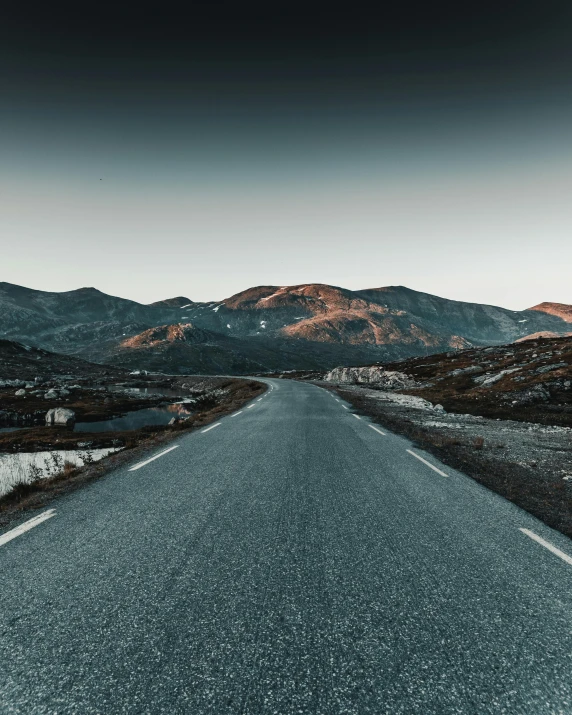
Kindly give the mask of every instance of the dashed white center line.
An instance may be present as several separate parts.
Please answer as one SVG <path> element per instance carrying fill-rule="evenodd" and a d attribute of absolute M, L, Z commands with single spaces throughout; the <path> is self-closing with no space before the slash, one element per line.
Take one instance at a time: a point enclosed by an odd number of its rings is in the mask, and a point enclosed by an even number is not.
<path fill-rule="evenodd" d="M 0 536 L 0 546 L 1 546 L 12 540 L 22 534 L 30 530 L 41 523 L 54 516 L 56 512 L 55 509 L 50 509 L 27 521 L 15 528 L 1 535 Z"/>
<path fill-rule="evenodd" d="M 353 415 L 354 417 L 359 420 L 360 419 L 362 418 L 358 415 L 354 414 Z"/>
<path fill-rule="evenodd" d="M 368 426 L 375 431 L 381 435 L 385 436 L 386 434 L 375 426 L 370 424 Z"/>
<path fill-rule="evenodd" d="M 449 476 L 426 460 L 422 457 L 411 450 L 405 450 L 410 454 L 415 457 L 426 465 L 439 474 L 444 477 L 448 477 Z"/>
<path fill-rule="evenodd" d="M 340 403 L 340 400 L 338 399 L 336 399 L 336 402 Z"/>
<path fill-rule="evenodd" d="M 250 409 L 256 406 L 255 404 L 252 404 L 248 406 L 247 409 Z"/>
<path fill-rule="evenodd" d="M 539 536 L 535 533 L 525 528 L 520 528 L 519 530 L 526 535 L 560 558 L 568 564 L 572 566 L 572 557 L 563 552 L 549 542 L 545 540 Z"/>
<path fill-rule="evenodd" d="M 347 410 L 349 409 L 346 405 L 342 405 L 343 408 Z"/>
<path fill-rule="evenodd" d="M 235 417 L 243 413 L 242 409 L 241 411 L 236 412 L 236 413 L 230 416 Z"/>
<path fill-rule="evenodd" d="M 216 423 L 201 431 L 203 434 L 221 425 L 220 421 L 219 423 Z"/>
<path fill-rule="evenodd" d="M 262 398 L 260 398 L 257 400 L 258 402 L 262 400 Z"/>
<path fill-rule="evenodd" d="M 177 448 L 180 445 L 175 445 L 173 446 L 142 462 L 130 468 L 128 471 L 134 471 L 138 469 L 163 456 L 169 452 Z"/>

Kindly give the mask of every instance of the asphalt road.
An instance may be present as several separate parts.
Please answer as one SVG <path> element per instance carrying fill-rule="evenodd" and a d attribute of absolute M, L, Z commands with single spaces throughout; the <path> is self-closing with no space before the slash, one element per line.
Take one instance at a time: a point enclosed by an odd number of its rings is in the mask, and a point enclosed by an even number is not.
<path fill-rule="evenodd" d="M 391 433 L 381 434 L 326 391 L 311 385 L 275 380 L 267 395 L 215 427 L 180 438 L 175 449 L 131 472 L 127 466 L 52 504 L 53 516 L 0 545 L 0 712 L 26 714 L 225 713 L 407 713 L 572 713 L 572 559 L 572 541 Z"/>

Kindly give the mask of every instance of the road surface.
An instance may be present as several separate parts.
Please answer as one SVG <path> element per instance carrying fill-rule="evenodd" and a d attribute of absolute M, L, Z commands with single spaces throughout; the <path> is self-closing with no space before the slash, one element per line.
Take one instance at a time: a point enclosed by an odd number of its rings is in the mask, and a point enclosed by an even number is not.
<path fill-rule="evenodd" d="M 377 425 L 376 429 L 326 390 L 292 381 L 267 380 L 272 390 L 209 429 L 181 437 L 156 459 L 126 466 L 55 502 L 32 523 L 0 537 L 0 713 L 36 714 L 209 713 L 322 714 L 571 713 L 572 705 L 572 543 L 531 516 Z"/>

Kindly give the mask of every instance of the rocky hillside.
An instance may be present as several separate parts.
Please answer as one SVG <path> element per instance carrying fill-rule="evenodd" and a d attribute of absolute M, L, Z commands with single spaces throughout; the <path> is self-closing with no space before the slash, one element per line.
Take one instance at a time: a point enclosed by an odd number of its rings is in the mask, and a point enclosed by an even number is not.
<path fill-rule="evenodd" d="M 165 304 L 143 305 L 136 302 L 105 294 L 93 288 L 85 288 L 64 292 L 45 292 L 0 282 L 0 336 L 5 337 L 37 337 L 37 343 L 51 343 L 60 331 L 84 325 L 103 324 L 125 326 L 131 324 L 148 326 L 167 321 L 180 316 L 180 306 L 170 305 L 171 301 L 164 301 Z"/>
<path fill-rule="evenodd" d="M 371 388 L 377 382 L 370 377 L 379 376 L 377 387 L 384 390 L 393 388 L 387 385 L 387 379 L 396 374 L 414 381 L 414 385 L 408 386 L 405 381 L 399 392 L 421 398 L 435 405 L 441 405 L 449 412 L 554 425 L 572 426 L 572 337 L 558 337 L 524 341 L 507 345 L 433 355 L 428 358 L 414 358 L 370 367 L 369 373 L 365 367 L 354 368 L 351 374 L 337 369 L 328 376 L 329 382 L 364 384 Z"/>
<path fill-rule="evenodd" d="M 48 377 L 68 375 L 97 378 L 107 375 L 123 376 L 123 372 L 110 367 L 91 363 L 71 356 L 61 355 L 8 340 L 0 340 L 0 383 L 17 380 L 22 381 L 33 381 L 37 378 L 44 379 Z"/>
<path fill-rule="evenodd" d="M 411 354 L 442 349 L 507 342 L 540 330 L 551 330 L 559 334 L 568 328 L 561 317 L 537 310 L 513 311 L 499 307 L 454 301 L 400 287 L 389 287 L 358 291 L 317 284 L 285 287 L 264 286 L 247 290 L 219 303 L 194 303 L 188 310 L 190 320 L 203 327 L 237 336 L 275 334 L 292 339 L 300 338 L 320 342 L 379 346 L 398 345 Z"/>
<path fill-rule="evenodd" d="M 160 326 L 146 330 L 137 335 L 124 339 L 117 345 L 105 346 L 97 351 L 98 358 L 103 362 L 130 368 L 137 368 L 174 374 L 217 374 L 234 375 L 270 372 L 283 369 L 316 370 L 332 367 L 342 362 L 354 359 L 363 362 L 371 361 L 372 353 L 359 347 L 339 345 L 322 345 L 303 340 L 293 341 L 262 336 L 255 338 L 238 338 L 203 329 L 189 323 Z M 380 355 L 379 351 L 375 351 L 374 356 Z"/>
<path fill-rule="evenodd" d="M 532 310 L 558 317 L 568 323 L 572 323 L 572 305 L 568 305 L 559 303 L 544 302 L 530 309 Z"/>
<path fill-rule="evenodd" d="M 533 309 L 516 312 L 499 307 L 454 301 L 400 287 L 388 287 L 356 291 L 320 284 L 254 287 L 219 302 L 196 302 L 181 296 L 146 305 L 107 295 L 91 288 L 61 293 L 49 293 L 0 283 L 0 335 L 48 349 L 94 360 L 130 364 L 146 356 L 146 368 L 157 363 L 149 351 L 158 350 L 160 369 L 172 371 L 252 370 L 323 369 L 342 364 L 361 364 L 478 346 L 511 342 L 536 333 L 564 334 L 570 331 L 566 308 L 572 313 L 572 307 L 555 304 L 541 304 Z M 192 324 L 193 332 L 178 342 L 152 332 L 161 326 L 177 326 Z M 232 351 L 225 359 L 221 354 L 224 350 Z"/>

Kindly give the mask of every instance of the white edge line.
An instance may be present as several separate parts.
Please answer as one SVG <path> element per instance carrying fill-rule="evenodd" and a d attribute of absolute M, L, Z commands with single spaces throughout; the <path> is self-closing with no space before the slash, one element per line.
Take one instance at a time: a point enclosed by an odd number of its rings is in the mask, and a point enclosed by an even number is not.
<path fill-rule="evenodd" d="M 377 428 L 377 427 L 371 424 L 367 425 L 372 429 L 377 432 L 381 435 L 386 436 L 386 433 L 385 433 Z"/>
<path fill-rule="evenodd" d="M 415 457 L 433 470 L 439 474 L 444 477 L 450 476 L 446 474 L 426 460 L 422 457 L 411 450 L 407 449 L 406 451 L 410 454 Z"/>
<path fill-rule="evenodd" d="M 241 414 L 242 414 L 243 411 L 241 410 L 237 412 L 232 415 L 232 417 L 235 417 Z"/>
<path fill-rule="evenodd" d="M 353 412 L 353 416 L 357 419 L 361 419 L 362 418 L 358 415 L 354 413 Z"/>
<path fill-rule="evenodd" d="M 549 542 L 545 540 L 533 532 L 525 528 L 519 528 L 520 531 L 538 543 L 570 565 L 572 565 L 572 557 L 563 552 Z"/>
<path fill-rule="evenodd" d="M 1 546 L 22 534 L 26 532 L 55 515 L 56 511 L 55 509 L 50 509 L 32 518 L 15 528 L 1 535 L 0 536 L 0 546 Z"/>
<path fill-rule="evenodd" d="M 201 431 L 202 435 L 203 434 L 221 425 L 221 423 L 220 422 L 212 425 Z"/>
<path fill-rule="evenodd" d="M 146 465 L 162 456 L 175 449 L 179 447 L 179 445 L 176 445 L 164 450 L 145 461 L 138 464 L 128 469 L 128 471 L 134 471 Z"/>

